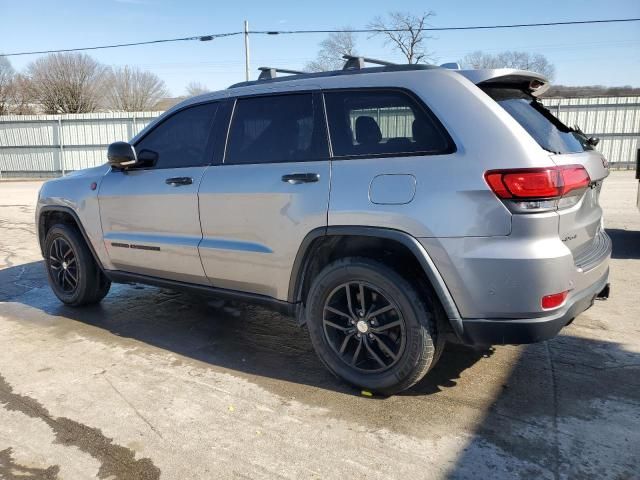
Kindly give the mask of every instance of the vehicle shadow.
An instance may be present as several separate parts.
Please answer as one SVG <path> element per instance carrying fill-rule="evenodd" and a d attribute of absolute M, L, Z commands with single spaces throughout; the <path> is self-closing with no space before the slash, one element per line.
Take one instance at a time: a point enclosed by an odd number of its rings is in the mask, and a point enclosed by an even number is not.
<path fill-rule="evenodd" d="M 607 234 L 611 237 L 613 244 L 612 258 L 617 259 L 640 259 L 640 231 L 627 230 L 621 229 L 606 229 Z"/>
<path fill-rule="evenodd" d="M 48 288 L 43 262 L 39 261 L 0 270 L 0 301 L 17 302 L 55 316 L 66 318 L 107 331 L 119 337 L 126 337 L 214 366 L 238 372 L 263 385 L 276 380 L 311 386 L 351 395 L 360 395 L 360 391 L 350 387 L 327 371 L 315 354 L 306 330 L 297 326 L 294 320 L 263 308 L 238 302 L 230 302 L 141 285 L 113 285 L 110 293 L 99 305 L 75 308 L 62 305 Z M 454 385 L 462 372 L 487 355 L 487 350 L 479 351 L 459 346 L 447 346 L 456 351 L 449 361 L 439 363 L 425 380 L 411 390 L 411 395 L 426 395 Z"/>

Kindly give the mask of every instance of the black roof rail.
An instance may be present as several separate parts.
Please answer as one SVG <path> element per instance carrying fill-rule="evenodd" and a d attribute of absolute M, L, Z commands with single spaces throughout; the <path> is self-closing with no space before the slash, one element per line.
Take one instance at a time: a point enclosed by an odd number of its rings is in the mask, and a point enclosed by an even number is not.
<path fill-rule="evenodd" d="M 277 77 L 277 73 L 284 73 L 297 75 L 306 73 L 305 72 L 294 70 L 278 68 L 270 67 L 259 67 L 260 73 L 258 80 L 269 80 L 273 79 Z"/>
<path fill-rule="evenodd" d="M 260 76 L 258 80 L 246 81 L 233 84 L 228 87 L 230 89 L 249 86 L 259 85 L 267 83 L 283 82 L 308 79 L 356 75 L 373 73 L 394 72 L 425 70 L 437 69 L 442 68 L 433 65 L 423 64 L 390 64 L 374 67 L 368 67 L 360 69 L 353 68 L 338 70 L 319 72 L 301 72 L 292 70 L 274 69 L 277 72 L 293 74 L 289 76 L 273 77 L 273 72 L 265 73 L 265 70 L 272 70 L 268 67 L 262 67 Z"/>
<path fill-rule="evenodd" d="M 365 68 L 367 63 L 372 64 L 384 66 L 393 66 L 397 64 L 391 62 L 359 56 L 348 55 L 344 54 L 342 58 L 346 60 L 342 70 L 359 70 Z"/>

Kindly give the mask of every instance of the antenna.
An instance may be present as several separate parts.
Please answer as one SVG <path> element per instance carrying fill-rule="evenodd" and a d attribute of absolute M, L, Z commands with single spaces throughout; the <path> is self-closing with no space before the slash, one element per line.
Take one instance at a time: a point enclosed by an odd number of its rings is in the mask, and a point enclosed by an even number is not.
<path fill-rule="evenodd" d="M 366 63 L 385 66 L 392 66 L 397 64 L 391 62 L 364 57 L 348 55 L 343 55 L 342 58 L 346 60 L 342 70 L 349 70 L 353 69 L 357 70 L 365 68 Z"/>

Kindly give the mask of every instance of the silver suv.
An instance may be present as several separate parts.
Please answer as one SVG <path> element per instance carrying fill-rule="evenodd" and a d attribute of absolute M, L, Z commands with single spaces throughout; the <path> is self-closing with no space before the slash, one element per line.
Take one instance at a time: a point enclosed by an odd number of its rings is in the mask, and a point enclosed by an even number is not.
<path fill-rule="evenodd" d="M 600 297 L 607 297 L 611 242 L 603 228 L 598 196 L 608 171 L 607 161 L 592 147 L 597 141 L 563 124 L 536 99 L 548 86 L 546 79 L 534 73 L 507 69 L 463 71 L 420 65 L 363 66 L 364 59 L 350 59 L 343 71 L 277 77 L 275 69 L 264 69 L 260 79 L 187 100 L 162 115 L 128 143 L 119 141 L 109 147 L 107 164 L 45 183 L 38 197 L 37 226 L 51 288 L 63 303 L 77 306 L 98 302 L 107 294 L 111 282 L 137 282 L 260 303 L 286 313 L 306 325 L 317 354 L 332 372 L 354 385 L 387 395 L 413 386 L 435 365 L 447 339 L 474 345 L 530 343 L 551 338 Z"/>

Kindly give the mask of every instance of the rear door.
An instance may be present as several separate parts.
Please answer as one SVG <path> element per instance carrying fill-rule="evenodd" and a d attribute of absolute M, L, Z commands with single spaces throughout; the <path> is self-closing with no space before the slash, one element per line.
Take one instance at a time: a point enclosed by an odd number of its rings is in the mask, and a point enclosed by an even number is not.
<path fill-rule="evenodd" d="M 218 107 L 218 103 L 208 103 L 183 109 L 165 119 L 135 144 L 135 148 L 139 158 L 149 158 L 138 167 L 123 171 L 114 169 L 107 173 L 100 186 L 99 197 L 100 210 L 105 246 L 112 262 L 118 270 L 180 281 L 207 284 L 207 279 L 201 264 L 197 247 L 202 237 L 198 212 L 198 187 L 211 158 L 210 139 L 214 120 Z"/>
<path fill-rule="evenodd" d="M 292 266 L 302 240 L 314 228 L 327 226 L 330 177 L 330 166 L 325 124 L 319 94 L 309 92 L 244 97 L 234 101 L 223 164 L 211 166 L 205 173 L 199 191 L 200 214 L 203 236 L 199 251 L 206 274 L 214 286 L 286 299 Z"/>

